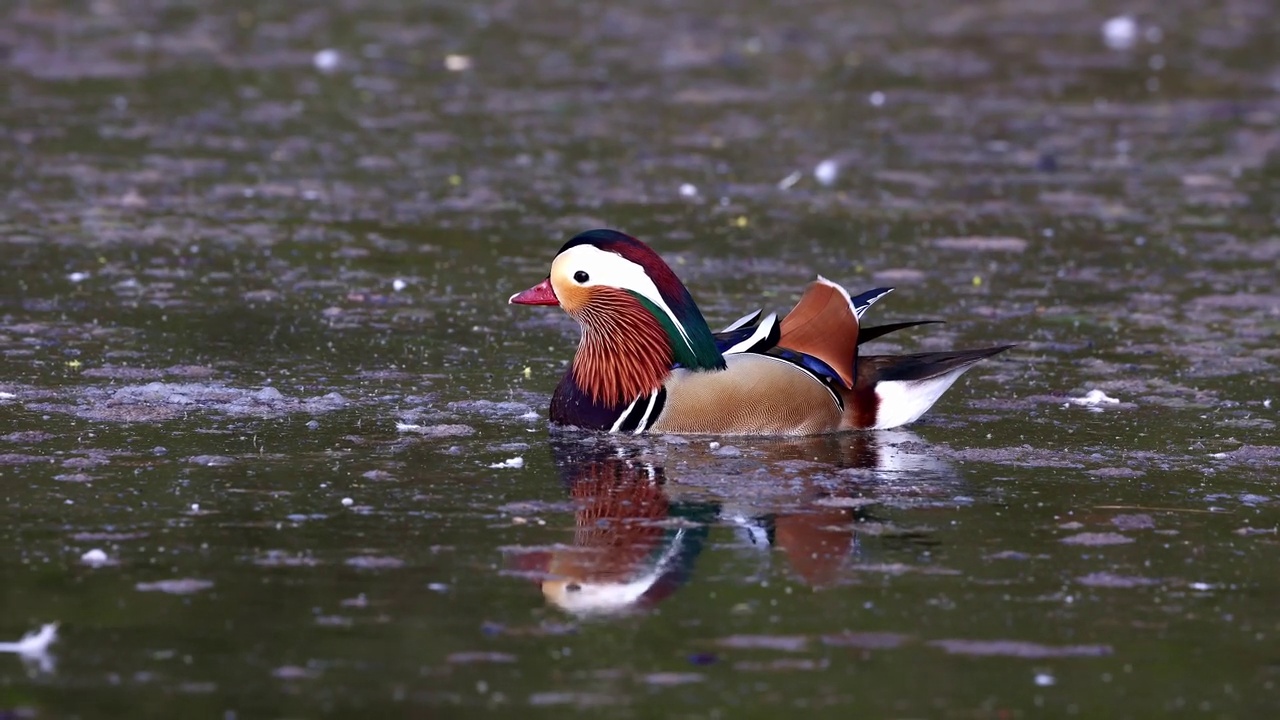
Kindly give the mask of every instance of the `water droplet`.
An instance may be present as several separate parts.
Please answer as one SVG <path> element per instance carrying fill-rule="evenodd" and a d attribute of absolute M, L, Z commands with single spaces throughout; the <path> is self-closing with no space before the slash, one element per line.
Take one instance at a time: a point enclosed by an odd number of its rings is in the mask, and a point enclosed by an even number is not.
<path fill-rule="evenodd" d="M 1123 50 L 1131 48 L 1136 42 L 1138 27 L 1136 20 L 1131 16 L 1123 15 L 1108 19 L 1102 26 L 1102 33 L 1104 42 L 1111 50 Z"/>
<path fill-rule="evenodd" d="M 826 159 L 817 164 L 813 172 L 814 178 L 823 185 L 828 186 L 834 183 L 838 176 L 839 172 L 839 165 L 834 159 Z"/>
<path fill-rule="evenodd" d="M 341 62 L 341 55 L 337 50 L 329 48 L 318 51 L 313 57 L 313 64 L 318 71 L 325 72 L 332 72 L 336 70 Z"/>

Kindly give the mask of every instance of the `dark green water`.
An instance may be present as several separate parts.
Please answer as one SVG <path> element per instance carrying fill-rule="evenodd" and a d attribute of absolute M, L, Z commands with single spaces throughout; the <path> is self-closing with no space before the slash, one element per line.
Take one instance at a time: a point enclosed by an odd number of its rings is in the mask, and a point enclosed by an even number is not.
<path fill-rule="evenodd" d="M 47 653 L 0 653 L 0 717 L 53 718 L 565 715 L 636 717 L 1273 717 L 1280 706 L 1280 437 L 1280 205 L 1280 7 L 1267 2 L 1141 4 L 1131 47 L 1107 48 L 1101 27 L 1119 6 L 1090 2 L 731 3 L 715 8 L 673 3 L 157 2 L 20 0 L 0 8 L 0 579 L 0 642 L 59 622 Z M 782 311 L 816 272 L 859 290 L 891 283 L 899 290 L 872 310 L 878 322 L 938 317 L 949 324 L 896 335 L 883 347 L 907 351 L 1018 342 L 1018 349 L 971 370 L 924 420 L 904 431 L 799 441 L 624 441 L 548 433 L 545 405 L 577 338 L 573 322 L 554 309 L 509 308 L 506 297 L 540 280 L 565 237 L 604 224 L 649 240 L 685 279 L 714 325 L 760 306 Z M 1096 388 L 1121 402 L 1092 409 L 1069 403 Z M 826 159 L 839 171 L 824 185 L 812 173 Z M 335 67 L 318 70 L 316 52 L 337 50 Z"/>

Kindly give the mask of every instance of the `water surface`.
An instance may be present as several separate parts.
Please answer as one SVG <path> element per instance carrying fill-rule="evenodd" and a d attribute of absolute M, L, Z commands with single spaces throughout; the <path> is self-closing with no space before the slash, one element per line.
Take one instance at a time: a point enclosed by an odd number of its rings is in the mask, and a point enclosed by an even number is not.
<path fill-rule="evenodd" d="M 20 717 L 281 717 L 588 713 L 640 717 L 773 717 L 790 712 L 881 717 L 1272 717 L 1280 681 L 1278 389 L 1280 124 L 1280 45 L 1271 2 L 1142 5 L 1129 40 L 1108 46 L 1101 29 L 1118 7 L 1091 2 L 735 3 L 716 9 L 652 2 L 551 4 L 273 1 L 212 6 L 24 1 L 0 9 L 0 177 L 0 486 L 3 490 L 0 641 L 61 623 L 47 653 L 0 654 L 0 712 Z M 886 352 L 1017 343 L 1018 349 L 975 367 L 922 422 L 902 431 L 787 441 L 688 439 L 613 440 L 548 430 L 544 408 L 577 339 L 574 324 L 556 310 L 505 306 L 509 294 L 539 281 L 564 238 L 604 224 L 650 240 L 688 283 L 713 325 L 759 307 L 783 311 L 816 272 L 859 290 L 889 284 L 899 289 L 873 309 L 877 321 L 948 320 L 884 340 Z M 1095 389 L 1120 402 L 1090 408 L 1071 403 Z"/>

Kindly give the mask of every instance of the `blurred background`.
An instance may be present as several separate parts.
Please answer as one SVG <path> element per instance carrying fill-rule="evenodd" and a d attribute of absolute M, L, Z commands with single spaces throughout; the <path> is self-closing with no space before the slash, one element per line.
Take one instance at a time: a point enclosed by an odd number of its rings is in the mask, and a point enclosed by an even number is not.
<path fill-rule="evenodd" d="M 1276 373 L 1280 324 L 1280 6 L 1268 1 L 543 2 L 7 0 L 0 10 L 0 612 L 0 642 L 58 623 L 56 639 L 0 647 L 0 717 L 282 717 L 587 713 L 637 717 L 865 713 L 879 717 L 1270 717 L 1278 698 Z M 1015 343 L 1019 349 L 972 369 L 923 421 L 902 432 L 796 442 L 610 441 L 547 434 L 546 403 L 576 343 L 577 327 L 557 310 L 506 307 L 507 296 L 540 280 L 562 241 L 600 225 L 640 236 L 672 262 L 715 327 L 758 307 L 783 311 L 816 272 L 857 290 L 894 284 L 876 321 L 942 318 L 949 324 L 893 335 L 890 352 Z"/>

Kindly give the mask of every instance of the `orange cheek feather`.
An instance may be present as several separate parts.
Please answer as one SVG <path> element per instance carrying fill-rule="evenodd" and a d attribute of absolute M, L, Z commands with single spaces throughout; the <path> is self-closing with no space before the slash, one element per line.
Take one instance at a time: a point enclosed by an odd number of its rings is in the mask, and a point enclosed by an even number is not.
<path fill-rule="evenodd" d="M 564 310 L 571 314 L 577 313 L 590 304 L 593 293 L 591 288 L 584 288 L 575 284 L 567 287 L 555 287 L 556 293 Z"/>

